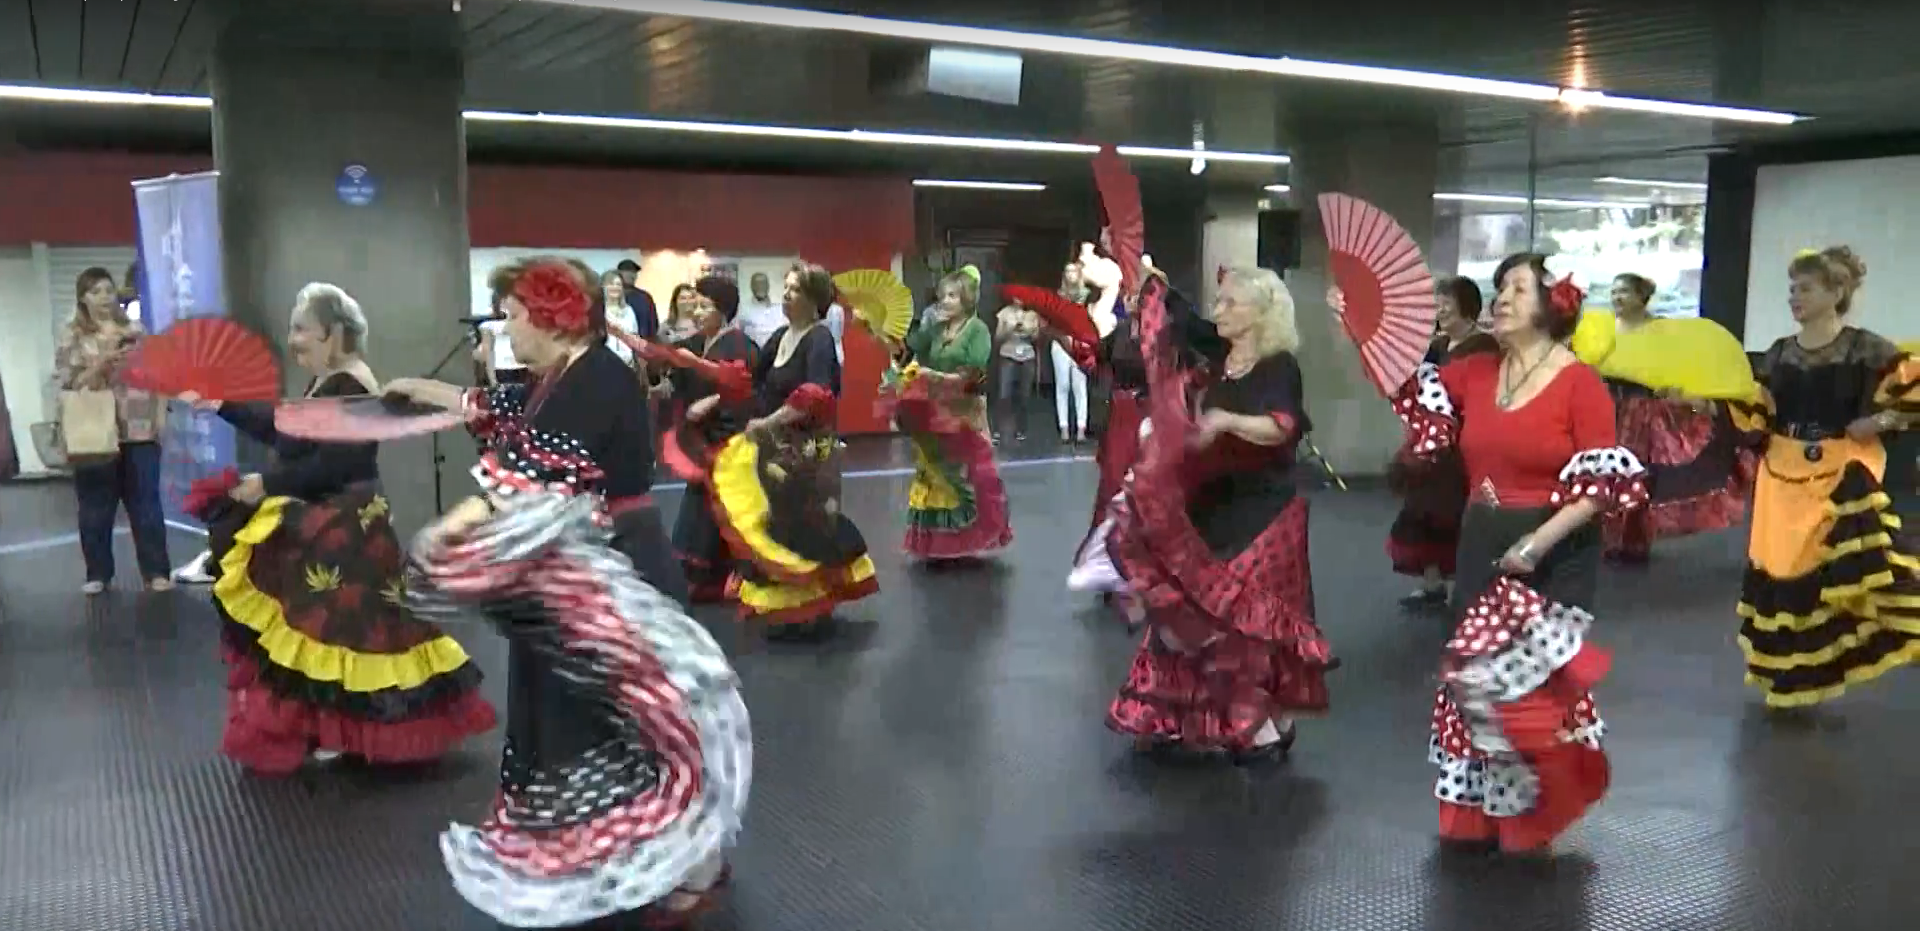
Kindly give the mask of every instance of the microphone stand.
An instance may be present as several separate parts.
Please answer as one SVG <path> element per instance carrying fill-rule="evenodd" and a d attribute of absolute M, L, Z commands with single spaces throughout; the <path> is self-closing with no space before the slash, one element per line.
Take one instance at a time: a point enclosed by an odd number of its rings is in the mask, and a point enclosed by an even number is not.
<path fill-rule="evenodd" d="M 430 435 L 430 453 L 433 475 L 433 492 L 436 515 L 445 515 L 442 466 L 447 459 L 440 444 L 443 431 L 436 431 Z M 425 377 L 434 380 L 439 380 L 441 373 L 463 350 L 468 350 L 469 341 L 474 337 L 470 334 L 461 337 L 441 358 Z"/>

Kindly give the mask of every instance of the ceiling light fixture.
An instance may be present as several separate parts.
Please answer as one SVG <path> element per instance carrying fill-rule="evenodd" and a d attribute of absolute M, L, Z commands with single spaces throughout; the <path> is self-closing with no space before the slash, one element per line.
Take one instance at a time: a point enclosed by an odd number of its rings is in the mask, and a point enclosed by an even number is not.
<path fill-rule="evenodd" d="M 1531 203 L 1536 207 L 1575 209 L 1645 209 L 1656 205 L 1640 201 L 1619 201 L 1534 197 Z M 1444 192 L 1433 195 L 1437 201 L 1510 206 L 1526 206 L 1530 199 L 1524 195 L 1514 195 L 1475 193 L 1454 193 Z"/>
<path fill-rule="evenodd" d="M 1710 187 L 1705 183 L 1616 177 L 1609 176 L 1594 179 L 1595 183 L 1604 184 L 1664 189 L 1704 191 Z"/>
<path fill-rule="evenodd" d="M 1037 183 L 940 179 L 913 179 L 912 184 L 916 187 L 979 190 L 1037 192 L 1046 190 L 1046 185 Z"/>
<path fill-rule="evenodd" d="M 735 123 L 566 114 L 468 110 L 462 114 L 467 121 L 557 125 L 727 136 L 1030 153 L 1090 156 L 1100 151 L 1095 144 L 856 129 L 827 129 Z M 163 95 L 124 91 L 86 90 L 0 84 L 0 99 L 42 103 L 211 109 L 213 101 L 205 96 Z M 1216 162 L 1267 165 L 1289 165 L 1291 157 L 1280 153 L 1209 151 L 1206 158 Z M 1192 161 L 1195 152 L 1189 148 L 1118 145 L 1119 154 L 1132 158 Z"/>
<path fill-rule="evenodd" d="M 1184 49 L 1140 43 L 941 24 L 711 0 L 547 0 L 575 6 L 758 26 L 849 33 L 898 40 L 965 45 L 1035 53 L 1122 60 L 1157 65 L 1328 80 L 1561 104 L 1572 109 L 1609 109 L 1724 121 L 1785 125 L 1803 118 L 1786 112 L 1609 95 L 1600 91 L 1525 82 L 1497 80 L 1403 69 L 1364 66 L 1282 57 L 1276 58 Z"/>
<path fill-rule="evenodd" d="M 1553 198 L 1535 198 L 1534 203 L 1539 207 L 1570 209 L 1637 209 L 1655 206 L 1649 203 L 1634 201 L 1612 201 Z M 1441 192 L 1434 195 L 1435 201 L 1514 206 L 1525 206 L 1529 198 L 1523 195 L 1509 195 L 1451 192 Z M 1292 188 L 1285 184 L 1273 184 L 1263 187 L 1264 191 L 1276 194 L 1289 194 Z"/>

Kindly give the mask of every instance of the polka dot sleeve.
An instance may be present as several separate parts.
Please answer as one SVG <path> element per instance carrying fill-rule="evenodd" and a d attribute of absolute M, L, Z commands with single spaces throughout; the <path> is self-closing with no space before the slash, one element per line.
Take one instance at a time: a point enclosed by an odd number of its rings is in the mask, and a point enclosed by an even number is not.
<path fill-rule="evenodd" d="M 1412 378 L 1392 398 L 1393 407 L 1407 428 L 1406 451 L 1419 459 L 1431 458 L 1454 445 L 1459 423 L 1452 397 L 1438 367 L 1430 363 L 1423 363 Z"/>
<path fill-rule="evenodd" d="M 463 398 L 463 408 L 467 418 L 469 431 L 479 440 L 491 440 L 506 424 L 519 422 L 525 414 L 526 388 L 520 385 L 501 385 L 492 387 L 470 389 Z"/>

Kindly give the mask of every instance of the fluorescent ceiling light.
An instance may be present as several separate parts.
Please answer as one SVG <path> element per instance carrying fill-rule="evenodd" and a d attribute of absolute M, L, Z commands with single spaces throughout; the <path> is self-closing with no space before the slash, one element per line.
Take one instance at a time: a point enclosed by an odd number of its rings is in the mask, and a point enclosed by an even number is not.
<path fill-rule="evenodd" d="M 1575 209 L 1637 209 L 1655 206 L 1645 202 L 1572 199 L 1537 197 L 1532 199 L 1533 206 L 1540 207 Z M 1434 194 L 1434 199 L 1439 201 L 1513 206 L 1527 206 L 1529 198 L 1523 195 L 1486 194 L 1482 193 L 1443 193 Z"/>
<path fill-rule="evenodd" d="M 1585 209 L 1647 208 L 1653 205 L 1644 202 L 1587 200 L 1552 198 L 1534 198 L 1535 206 L 1552 208 Z M 1442 192 L 1433 195 L 1436 201 L 1519 206 L 1527 205 L 1528 198 L 1523 195 L 1512 195 Z M 1287 184 L 1274 184 L 1263 187 L 1266 192 L 1278 194 L 1289 194 L 1291 189 Z"/>
<path fill-rule="evenodd" d="M 1559 104 L 1578 109 L 1611 109 L 1714 120 L 1783 125 L 1802 119 L 1793 113 L 1616 96 L 1599 91 L 1400 69 L 1362 66 L 1283 57 L 1275 58 L 1175 48 L 1139 43 L 908 21 L 856 15 L 708 0 L 547 0 L 576 6 L 767 27 L 840 32 L 899 40 L 984 47 L 1035 53 L 1122 60 L 1157 65 L 1340 81 Z"/>
<path fill-rule="evenodd" d="M 1096 144 L 854 129 L 828 129 L 733 123 L 564 114 L 469 110 L 462 114 L 468 121 L 580 126 L 647 131 L 921 147 L 1090 156 L 1100 151 Z M 81 90 L 0 84 L 0 100 L 119 106 L 159 106 L 210 110 L 212 98 L 201 96 L 157 95 L 137 92 Z M 1207 156 L 1211 161 L 1266 165 L 1287 165 L 1291 157 L 1278 153 L 1208 151 Z M 1117 152 L 1126 157 L 1191 161 L 1193 149 L 1120 145 Z"/>
<path fill-rule="evenodd" d="M 127 106 L 156 106 L 195 109 L 211 109 L 212 98 L 201 96 L 166 95 L 135 92 L 73 89 L 0 84 L 0 100 L 17 100 L 37 102 Z"/>
<path fill-rule="evenodd" d="M 1046 185 L 1037 183 L 939 179 L 914 179 L 912 183 L 914 187 L 1009 191 L 1036 192 L 1046 190 Z"/>
<path fill-rule="evenodd" d="M 1709 187 L 1706 183 L 1612 177 L 1595 178 L 1595 183 L 1615 185 L 1665 189 L 1706 191 Z"/>

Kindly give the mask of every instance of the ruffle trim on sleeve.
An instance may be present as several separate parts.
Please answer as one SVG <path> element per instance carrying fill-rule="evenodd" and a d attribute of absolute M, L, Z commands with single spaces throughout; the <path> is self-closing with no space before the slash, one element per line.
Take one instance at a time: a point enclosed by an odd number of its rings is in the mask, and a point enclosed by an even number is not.
<path fill-rule="evenodd" d="M 1391 400 L 1394 410 L 1408 428 L 1406 449 L 1416 457 L 1429 458 L 1454 445 L 1458 426 L 1457 416 L 1449 395 L 1441 381 L 1438 367 L 1430 363 L 1423 363 L 1412 378 L 1396 392 Z"/>
<path fill-rule="evenodd" d="M 1588 450 L 1575 454 L 1560 473 L 1560 487 L 1552 494 L 1551 505 L 1561 507 L 1582 499 L 1591 499 L 1600 505 L 1605 516 L 1623 514 L 1646 505 L 1649 499 L 1646 469 L 1634 454 L 1622 445 L 1605 448 Z"/>

